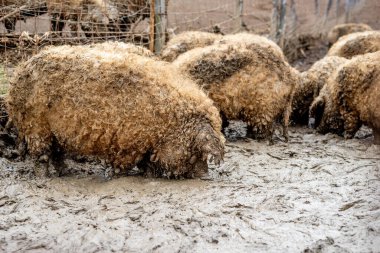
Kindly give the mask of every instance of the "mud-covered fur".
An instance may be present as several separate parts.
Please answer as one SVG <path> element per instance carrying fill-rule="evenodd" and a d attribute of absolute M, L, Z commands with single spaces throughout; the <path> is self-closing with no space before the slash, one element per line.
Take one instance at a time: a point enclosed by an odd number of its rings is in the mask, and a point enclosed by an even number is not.
<path fill-rule="evenodd" d="M 338 56 L 350 59 L 351 58 L 358 55 L 375 52 L 380 50 L 380 31 L 369 31 L 365 32 L 361 32 L 349 34 L 342 37 L 332 46 L 328 52 L 327 56 Z"/>
<path fill-rule="evenodd" d="M 313 66 L 308 70 L 304 72 L 300 73 L 300 84 L 296 87 L 293 99 L 291 121 L 297 124 L 308 124 L 309 110 L 310 106 L 315 98 L 318 96 L 320 91 L 327 81 L 333 72 L 341 65 L 348 61 L 348 60 L 342 57 L 334 56 L 327 56 L 313 64 Z"/>
<path fill-rule="evenodd" d="M 280 59 L 286 60 L 283 52 L 281 48 L 274 42 L 262 36 L 250 33 L 244 32 L 241 33 L 233 34 L 223 36 L 222 38 L 215 41 L 214 44 L 237 44 L 235 45 L 243 44 L 245 48 L 246 47 L 248 48 L 252 47 L 254 51 L 258 44 L 260 47 L 264 48 L 269 52 L 273 53 L 277 57 Z"/>
<path fill-rule="evenodd" d="M 212 44 L 218 39 L 222 38 L 222 35 L 212 33 L 196 31 L 187 31 L 189 32 L 184 32 L 177 35 L 170 39 L 166 45 L 163 49 L 161 53 L 161 59 L 170 62 L 174 61 L 179 55 L 184 53 L 192 49 L 199 47 L 204 47 Z"/>
<path fill-rule="evenodd" d="M 97 43 L 89 45 L 89 47 L 95 50 L 96 50 L 108 53 L 121 54 L 119 55 L 126 54 L 131 54 L 129 53 L 137 54 L 143 56 L 149 57 L 153 59 L 157 59 L 154 53 L 147 49 L 141 46 L 138 46 L 134 44 L 130 43 L 107 41 L 109 42 Z"/>
<path fill-rule="evenodd" d="M 347 23 L 345 24 L 340 24 L 333 27 L 329 32 L 327 36 L 327 39 L 330 46 L 336 42 L 339 38 L 345 35 L 358 32 L 371 31 L 372 29 L 369 25 L 361 23 Z"/>
<path fill-rule="evenodd" d="M 180 177 L 189 177 L 198 176 L 207 171 L 207 157 L 211 156 L 217 164 L 223 157 L 224 139 L 221 133 L 221 120 L 217 109 L 209 98 L 191 81 L 182 77 L 169 64 L 135 54 L 123 54 L 107 52 L 88 46 L 62 46 L 46 49 L 19 66 L 11 83 L 8 100 L 9 115 L 19 132 L 19 139 L 26 142 L 28 151 L 31 156 L 43 160 L 52 155 L 57 148 L 69 154 L 89 155 L 108 160 L 113 166 L 128 170 L 136 165 L 154 176 Z"/>
<path fill-rule="evenodd" d="M 179 56 L 173 63 L 180 71 L 197 82 L 201 88 L 207 91 L 209 97 L 213 99 L 220 110 L 223 117 L 228 120 L 240 119 L 248 123 L 248 129 L 254 138 L 269 138 L 272 142 L 272 137 L 274 129 L 274 125 L 276 121 L 282 121 L 284 128 L 284 135 L 287 140 L 287 129 L 291 108 L 291 102 L 295 85 L 298 81 L 298 76 L 295 70 L 288 65 L 285 61 L 265 45 L 251 43 L 247 44 L 243 43 L 219 43 L 207 47 L 194 49 L 186 53 Z M 227 126 L 225 121 L 223 127 Z"/>
<path fill-rule="evenodd" d="M 380 52 L 376 52 L 355 57 L 340 67 L 331 77 L 321 91 L 319 96 L 315 99 L 310 109 L 310 117 L 315 119 L 316 127 L 319 132 L 323 133 L 332 132 L 343 136 L 347 138 L 352 138 L 361 126 L 363 124 L 367 125 L 373 129 L 376 144 L 380 144 Z"/>

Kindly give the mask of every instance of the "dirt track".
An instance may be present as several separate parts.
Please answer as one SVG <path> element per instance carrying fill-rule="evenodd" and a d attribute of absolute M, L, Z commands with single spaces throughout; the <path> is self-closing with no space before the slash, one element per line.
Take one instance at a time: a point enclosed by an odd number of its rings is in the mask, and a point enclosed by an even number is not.
<path fill-rule="evenodd" d="M 317 135 L 305 128 L 292 128 L 290 143 L 277 142 L 274 146 L 243 138 L 227 142 L 227 152 L 224 164 L 217 168 L 212 168 L 207 178 L 194 180 L 171 181 L 162 179 L 149 179 L 141 177 L 122 177 L 106 181 L 100 176 L 102 169 L 101 165 L 81 164 L 68 161 L 68 166 L 76 175 L 50 179 L 36 179 L 29 174 L 32 167 L 31 162 L 10 162 L 5 159 L 0 159 L 0 251 L 13 252 L 17 251 L 101 252 L 119 251 L 136 252 L 310 252 L 379 252 L 380 246 L 380 147 L 371 144 L 374 137 L 368 137 L 368 130 L 359 132 L 360 139 L 347 140 L 331 135 Z"/>

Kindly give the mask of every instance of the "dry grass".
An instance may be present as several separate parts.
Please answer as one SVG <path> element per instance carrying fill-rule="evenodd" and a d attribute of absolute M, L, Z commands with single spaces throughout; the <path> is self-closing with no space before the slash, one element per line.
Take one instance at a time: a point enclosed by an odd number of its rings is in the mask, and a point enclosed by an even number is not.
<path fill-rule="evenodd" d="M 180 55 L 190 50 L 195 48 L 208 46 L 212 44 L 217 40 L 222 38 L 221 34 L 216 34 L 212 33 L 196 31 L 187 31 L 189 32 L 184 32 L 175 36 L 170 40 L 168 42 L 163 50 L 161 54 L 161 59 L 165 61 L 172 62 Z"/>

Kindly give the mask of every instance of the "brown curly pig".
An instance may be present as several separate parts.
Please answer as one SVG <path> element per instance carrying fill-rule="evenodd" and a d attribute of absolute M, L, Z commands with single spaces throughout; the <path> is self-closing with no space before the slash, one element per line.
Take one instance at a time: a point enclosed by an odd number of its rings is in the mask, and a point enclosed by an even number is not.
<path fill-rule="evenodd" d="M 220 110 L 223 120 L 223 128 L 228 125 L 228 120 L 240 119 L 248 123 L 248 132 L 255 138 L 268 138 L 272 144 L 272 140 L 275 121 L 281 120 L 283 125 L 284 135 L 287 140 L 288 137 L 287 130 L 291 108 L 291 102 L 294 88 L 298 80 L 298 76 L 293 68 L 285 61 L 280 57 L 272 52 L 266 45 L 263 46 L 259 43 L 255 45 L 252 43 L 248 45 L 232 43 L 230 44 L 218 44 L 202 48 L 194 49 L 180 56 L 173 63 L 180 71 L 194 80 L 208 93 L 209 97 L 213 99 Z"/>
<path fill-rule="evenodd" d="M 19 139 L 26 142 L 28 154 L 36 158 L 51 157 L 56 150 L 62 150 L 68 154 L 92 156 L 108 160 L 114 167 L 129 170 L 136 165 L 153 176 L 179 177 L 188 177 L 199 176 L 208 170 L 207 160 L 208 156 L 217 163 L 223 158 L 224 148 L 224 139 L 221 133 L 221 122 L 218 112 L 213 103 L 194 83 L 178 74 L 175 68 L 166 63 L 134 54 L 122 54 L 107 52 L 86 46 L 61 46 L 47 49 L 19 66 L 11 83 L 8 100 L 9 115 L 19 132 Z"/>
<path fill-rule="evenodd" d="M 329 45 L 331 45 L 335 43 L 339 38 L 345 35 L 358 32 L 371 31 L 372 29 L 369 25 L 361 23 L 346 23 L 344 24 L 340 24 L 333 27 L 328 33 L 327 38 Z"/>
<path fill-rule="evenodd" d="M 231 43 L 239 44 L 243 43 L 245 47 L 253 47 L 254 51 L 258 44 L 259 45 L 275 55 L 280 59 L 286 60 L 283 52 L 281 48 L 274 42 L 265 37 L 250 33 L 243 32 L 241 33 L 233 34 L 224 36 L 220 39 L 215 41 L 215 44 L 233 44 Z"/>
<path fill-rule="evenodd" d="M 349 34 L 342 37 L 332 46 L 328 52 L 327 56 L 338 56 L 343 57 L 349 59 L 355 56 L 363 54 L 375 52 L 380 50 L 380 31 L 368 31 L 366 32 L 361 32 Z"/>
<path fill-rule="evenodd" d="M 334 56 L 327 56 L 313 64 L 313 66 L 307 71 L 300 73 L 300 84 L 296 87 L 293 99 L 291 121 L 297 124 L 308 124 L 309 110 L 310 106 L 315 98 L 318 96 L 320 91 L 327 81 L 333 72 L 341 65 L 347 62 L 348 60 L 342 57 Z"/>
<path fill-rule="evenodd" d="M 107 41 L 109 42 L 98 43 L 89 45 L 89 49 L 90 48 L 109 53 L 122 54 L 128 54 L 132 53 L 137 54 L 143 56 L 150 57 L 154 59 L 157 59 L 154 53 L 144 47 L 135 45 L 136 44 L 119 42 Z"/>
<path fill-rule="evenodd" d="M 222 35 L 212 33 L 196 31 L 187 31 L 189 32 L 184 32 L 175 36 L 171 39 L 168 42 L 161 52 L 161 59 L 170 62 L 174 61 L 179 55 L 184 53 L 192 49 L 199 47 L 204 47 L 212 44 L 218 39 L 222 38 Z"/>
<path fill-rule="evenodd" d="M 310 109 L 310 116 L 311 120 L 318 132 L 323 133 L 331 132 L 342 135 L 346 138 L 353 138 L 355 134 L 361 126 L 363 124 L 367 125 L 373 129 L 376 144 L 380 144 L 380 50 L 379 52 L 371 53 L 356 57 L 340 67 L 331 77 L 328 82 L 321 91 L 319 96 L 315 99 Z"/>

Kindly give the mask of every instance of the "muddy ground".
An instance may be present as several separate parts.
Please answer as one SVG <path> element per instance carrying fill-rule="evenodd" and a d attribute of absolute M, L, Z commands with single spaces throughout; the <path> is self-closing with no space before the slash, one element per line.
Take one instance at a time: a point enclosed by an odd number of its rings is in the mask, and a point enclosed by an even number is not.
<path fill-rule="evenodd" d="M 212 166 L 207 178 L 191 180 L 171 180 L 146 178 L 139 176 L 125 176 L 108 180 L 103 177 L 104 168 L 96 163 L 78 163 L 68 160 L 69 175 L 59 178 L 37 179 L 32 174 L 33 162 L 12 162 L 4 158 L 0 159 L 0 251 L 7 252 L 157 252 L 380 252 L 380 147 L 372 144 L 373 138 L 368 130 L 364 129 L 353 140 L 345 140 L 334 135 L 319 135 L 306 128 L 291 128 L 290 143 L 285 143 L 278 139 L 274 146 L 244 138 L 244 130 L 239 123 L 235 123 L 226 146 L 225 162 L 219 167 Z"/>
<path fill-rule="evenodd" d="M 368 129 L 363 129 L 353 140 L 345 140 L 334 135 L 319 135 L 306 128 L 294 127 L 290 129 L 290 143 L 284 143 L 278 138 L 274 146 L 244 138 L 245 130 L 241 123 L 234 123 L 230 132 L 224 164 L 218 167 L 212 166 L 207 177 L 193 180 L 172 180 L 145 178 L 141 176 L 122 176 L 108 181 L 104 176 L 104 167 L 97 162 L 83 163 L 67 160 L 67 174 L 59 178 L 36 178 L 33 174 L 33 161 L 17 161 L 0 158 L 0 252 L 316 252 L 380 252 L 380 147 L 372 144 L 373 139 Z M 210 12 L 205 15 L 203 11 L 220 5 L 224 0 L 200 1 L 196 5 L 193 1 L 177 0 L 169 6 L 169 27 L 176 31 L 206 28 L 229 19 L 228 13 L 236 7 Z M 343 22 L 343 8 L 337 18 L 331 15 L 325 24 L 320 16 L 314 14 L 314 2 L 298 0 L 296 4 L 300 22 L 297 32 L 319 33 L 327 31 L 334 24 Z M 250 31 L 267 34 L 272 9 L 271 2 L 245 1 L 244 21 Z M 365 0 L 352 15 L 351 21 L 368 23 L 377 30 L 380 26 L 378 15 L 379 0 Z M 325 55 L 327 47 L 316 44 L 303 57 L 291 63 L 300 70 L 306 70 L 313 63 Z M 29 19 L 27 23 L 19 22 L 18 29 L 35 26 L 36 19 Z M 49 28 L 48 20 L 41 17 L 46 26 L 38 25 L 42 32 Z M 221 26 L 223 32 L 228 32 L 231 22 Z M 16 56 L 1 57 L 11 62 Z M 203 13 L 198 17 L 194 17 L 194 13 Z M 0 33 L 5 31 L 0 24 Z M 1 155 L 14 156 L 10 153 Z"/>

